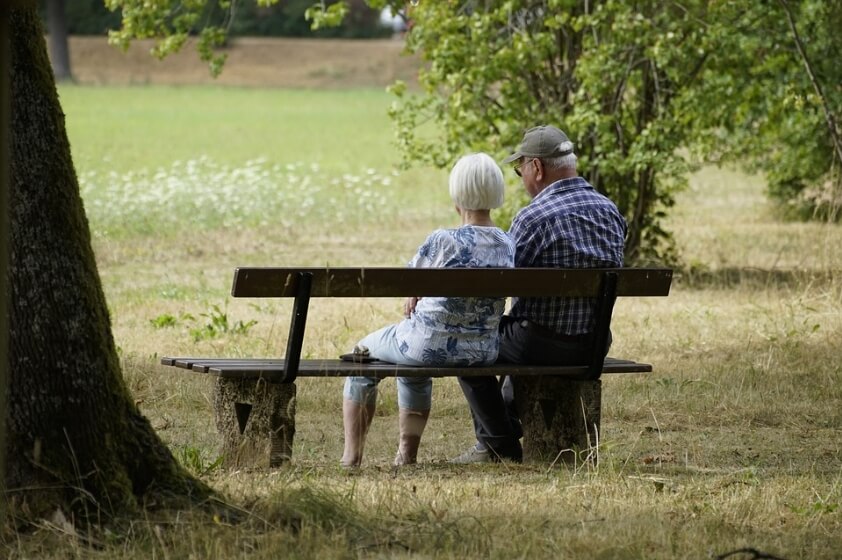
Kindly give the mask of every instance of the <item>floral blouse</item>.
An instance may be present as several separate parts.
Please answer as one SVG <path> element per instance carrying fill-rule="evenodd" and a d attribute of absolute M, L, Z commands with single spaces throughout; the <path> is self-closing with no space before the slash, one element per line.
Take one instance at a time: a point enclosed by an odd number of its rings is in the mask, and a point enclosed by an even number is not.
<path fill-rule="evenodd" d="M 398 324 L 395 334 L 399 348 L 405 356 L 429 365 L 454 366 L 488 365 L 496 361 L 499 345 L 498 326 L 505 307 L 505 298 L 425 297 L 419 300 L 411 316 Z M 416 268 L 449 268 L 514 267 L 515 246 L 508 234 L 498 228 L 468 225 L 453 229 L 435 230 L 420 247 L 408 266 Z"/>

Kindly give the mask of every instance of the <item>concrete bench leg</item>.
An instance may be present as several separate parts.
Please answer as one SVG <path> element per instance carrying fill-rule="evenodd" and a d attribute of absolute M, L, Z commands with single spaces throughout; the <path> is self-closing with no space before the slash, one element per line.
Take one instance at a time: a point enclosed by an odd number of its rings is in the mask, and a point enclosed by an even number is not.
<path fill-rule="evenodd" d="M 222 437 L 223 466 L 229 468 L 255 467 L 260 468 L 271 468 L 280 466 L 291 459 L 293 440 L 295 432 L 295 406 L 296 384 L 271 384 L 261 380 L 250 380 L 217 378 L 214 399 L 215 416 L 217 428 Z"/>
<path fill-rule="evenodd" d="M 513 380 L 517 407 L 523 427 L 523 440 L 524 462 L 562 462 L 570 464 L 583 461 L 596 462 L 597 455 L 591 452 L 598 444 L 601 410 L 601 381 L 575 381 L 561 378 L 545 377 L 515 377 Z"/>

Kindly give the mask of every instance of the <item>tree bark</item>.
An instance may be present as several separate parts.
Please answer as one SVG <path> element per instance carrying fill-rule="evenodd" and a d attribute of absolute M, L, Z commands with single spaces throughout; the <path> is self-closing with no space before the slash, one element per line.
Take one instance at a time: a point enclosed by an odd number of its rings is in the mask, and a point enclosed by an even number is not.
<path fill-rule="evenodd" d="M 11 10 L 11 76 L 10 295 L 9 392 L 6 485 L 11 510 L 17 517 L 39 517 L 58 508 L 78 516 L 120 514 L 147 505 L 168 505 L 204 499 L 212 492 L 182 469 L 136 407 L 123 380 L 112 334 L 108 311 L 97 270 L 62 113 L 35 4 L 31 1 Z"/>
<path fill-rule="evenodd" d="M 73 79 L 71 69 L 69 50 L 65 0 L 47 0 L 47 21 L 49 37 L 49 53 L 54 76 L 56 81 L 69 81 Z"/>
<path fill-rule="evenodd" d="M 10 71 L 11 61 L 9 36 L 10 30 L 9 7 L 6 3 L 0 6 L 0 530 L 6 525 L 5 472 L 7 390 L 9 375 L 8 345 L 9 339 L 8 305 L 9 235 L 9 170 L 10 148 L 9 144 L 10 130 Z"/>

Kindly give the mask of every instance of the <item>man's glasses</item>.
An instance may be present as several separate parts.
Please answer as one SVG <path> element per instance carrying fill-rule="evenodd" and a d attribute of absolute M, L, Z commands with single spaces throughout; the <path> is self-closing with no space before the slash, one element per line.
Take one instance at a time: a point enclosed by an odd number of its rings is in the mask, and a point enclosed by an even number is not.
<path fill-rule="evenodd" d="M 520 160 L 520 161 L 512 167 L 514 171 L 518 177 L 522 177 L 522 174 L 521 169 L 527 162 L 531 162 L 535 160 L 537 158 L 532 158 L 527 160 L 525 159 Z"/>

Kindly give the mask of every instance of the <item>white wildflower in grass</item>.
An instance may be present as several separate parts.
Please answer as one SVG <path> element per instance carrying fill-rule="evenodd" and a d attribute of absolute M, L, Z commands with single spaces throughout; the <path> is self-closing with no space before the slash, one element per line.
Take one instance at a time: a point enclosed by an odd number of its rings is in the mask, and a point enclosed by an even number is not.
<path fill-rule="evenodd" d="M 133 171 L 121 174 L 90 171 L 79 174 L 80 188 L 93 229 L 98 235 L 115 237 L 154 232 L 171 234 L 188 229 L 210 229 L 222 227 L 246 227 L 279 225 L 287 227 L 312 221 L 331 223 L 347 223 L 373 220 L 372 212 L 397 209 L 398 201 L 391 188 L 394 174 L 367 168 L 358 174 L 347 173 L 337 176 L 312 163 L 271 164 L 265 159 L 252 160 L 239 167 L 222 165 L 204 157 L 194 160 L 174 162 L 169 168 Z"/>

